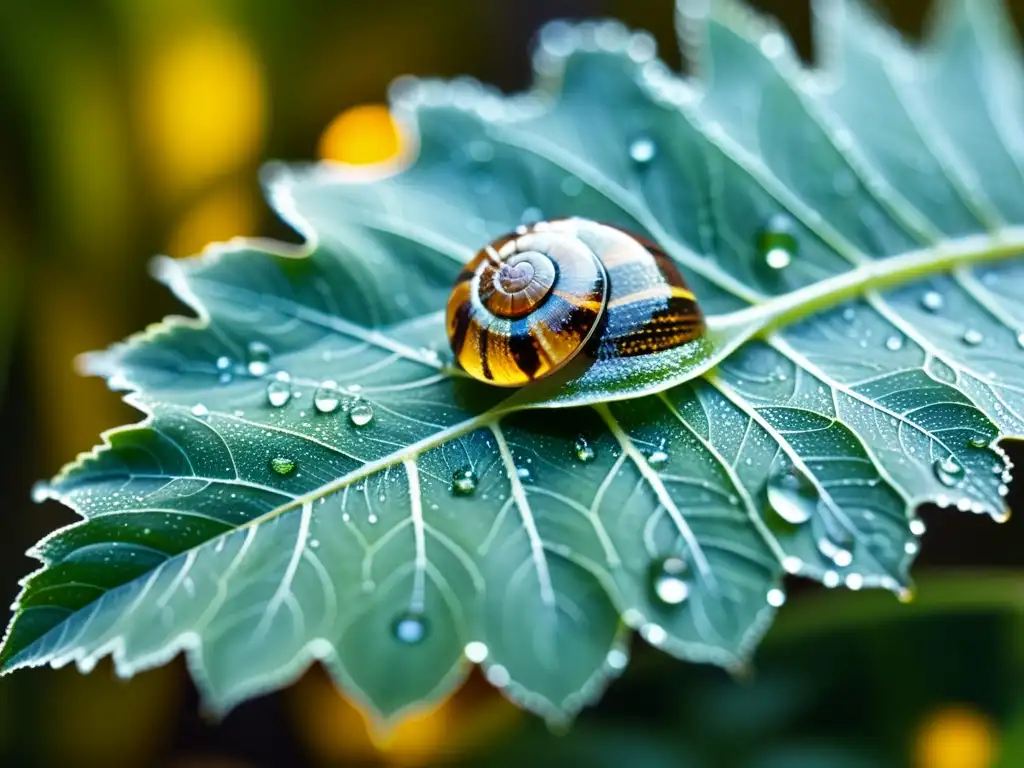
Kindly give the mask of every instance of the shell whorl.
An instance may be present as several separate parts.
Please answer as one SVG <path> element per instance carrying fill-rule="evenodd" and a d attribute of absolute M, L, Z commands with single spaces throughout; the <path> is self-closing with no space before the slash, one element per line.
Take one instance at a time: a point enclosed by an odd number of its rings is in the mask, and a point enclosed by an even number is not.
<path fill-rule="evenodd" d="M 593 356 L 603 359 L 653 353 L 683 344 L 704 333 L 703 316 L 673 261 L 658 247 L 618 228 L 583 219 L 565 219 L 538 223 L 497 239 L 479 251 L 460 273 L 446 306 L 448 335 L 458 363 L 474 378 L 501 386 L 520 386 L 555 372 L 587 348 Z"/>

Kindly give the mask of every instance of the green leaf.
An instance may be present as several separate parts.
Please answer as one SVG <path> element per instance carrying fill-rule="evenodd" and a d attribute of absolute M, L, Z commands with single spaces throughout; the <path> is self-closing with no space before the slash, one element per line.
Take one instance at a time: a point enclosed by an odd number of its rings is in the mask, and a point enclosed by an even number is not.
<path fill-rule="evenodd" d="M 553 721 L 570 717 L 626 666 L 623 626 L 678 658 L 743 666 L 785 597 L 781 583 L 786 571 L 854 589 L 878 586 L 903 594 L 923 526 L 913 512 L 925 500 L 1003 519 L 1009 465 L 995 441 L 1024 434 L 1022 263 L 1015 257 L 1024 243 L 1024 118 L 1019 57 L 996 2 L 946 2 L 926 50 L 914 52 L 855 2 L 820 2 L 817 15 L 824 66 L 806 70 L 776 27 L 732 2 L 681 3 L 679 27 L 700 78 L 683 80 L 655 59 L 651 37 L 610 22 L 548 26 L 536 53 L 537 88 L 509 99 L 473 82 L 401 81 L 392 104 L 418 140 L 412 164 L 364 171 L 335 166 L 267 169 L 271 203 L 309 240 L 304 250 L 253 240 L 213 247 L 194 260 L 156 262 L 156 273 L 199 317 L 171 319 L 85 362 L 148 416 L 143 423 L 113 431 L 37 493 L 64 502 L 84 519 L 49 536 L 32 551 L 44 566 L 26 580 L 0 658 L 3 669 L 75 662 L 84 670 L 109 653 L 123 676 L 185 652 L 209 707 L 217 712 L 293 679 L 314 659 L 323 660 L 341 687 L 385 718 L 442 698 L 476 661 L 509 696 Z M 709 319 L 702 342 L 657 355 L 596 363 L 576 376 L 511 392 L 473 382 L 449 365 L 442 310 L 457 271 L 481 245 L 526 220 L 569 216 L 606 221 L 651 236 L 679 263 Z"/>

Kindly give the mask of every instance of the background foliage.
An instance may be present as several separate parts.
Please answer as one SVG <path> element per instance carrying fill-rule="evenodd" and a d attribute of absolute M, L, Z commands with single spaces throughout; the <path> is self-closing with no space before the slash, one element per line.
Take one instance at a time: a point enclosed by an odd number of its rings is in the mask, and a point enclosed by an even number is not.
<path fill-rule="evenodd" d="M 69 362 L 78 351 L 101 348 L 178 307 L 145 273 L 150 253 L 188 255 L 210 240 L 252 233 L 295 239 L 261 204 L 255 170 L 265 158 L 302 159 L 324 154 L 358 160 L 389 149 L 374 109 L 334 116 L 350 107 L 381 102 L 388 81 L 403 73 L 450 76 L 468 72 L 511 91 L 529 82 L 528 40 L 548 18 L 610 16 L 654 33 L 669 64 L 678 64 L 669 2 L 403 0 L 380 5 L 310 0 L 286 4 L 168 0 L 33 3 L 15 0 L 0 8 L 0 320 L 0 425 L 10 444 L 2 466 L 5 494 L 0 541 L 0 585 L 13 600 L 16 579 L 32 565 L 20 554 L 43 534 L 71 518 L 59 505 L 32 506 L 28 488 L 70 456 L 92 445 L 100 430 L 138 418 L 97 380 L 77 378 Z M 903 608 L 885 594 L 822 594 L 818 588 L 796 589 L 757 658 L 757 675 L 746 685 L 736 685 L 722 673 L 639 652 L 633 668 L 567 737 L 553 736 L 475 679 L 443 709 L 374 739 L 317 669 L 289 691 L 249 703 L 218 725 L 204 721 L 180 663 L 122 684 L 102 664 L 92 676 L 35 669 L 0 681 L 0 760 L 20 765 L 72 764 L 241 765 L 360 763 L 424 764 L 441 757 L 479 763 L 545 754 L 552 764 L 572 755 L 593 763 L 677 764 L 688 755 L 699 765 L 896 765 L 965 766 L 1024 762 L 1024 573 L 1024 520 L 997 527 L 984 519 L 925 510 L 929 531 L 917 566 L 918 602 Z M 808 12 L 803 3 L 753 3 L 780 17 L 808 52 Z M 912 32 L 919 27 L 924 2 L 888 2 L 897 25 Z M 1019 483 L 1009 501 L 1019 510 Z"/>

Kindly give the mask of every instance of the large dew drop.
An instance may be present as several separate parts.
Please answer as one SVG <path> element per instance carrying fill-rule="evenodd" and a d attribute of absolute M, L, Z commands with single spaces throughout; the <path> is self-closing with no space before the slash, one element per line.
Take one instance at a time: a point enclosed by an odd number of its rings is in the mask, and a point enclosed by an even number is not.
<path fill-rule="evenodd" d="M 984 341 L 984 337 L 982 333 L 975 329 L 969 329 L 964 332 L 962 338 L 963 342 L 969 346 L 978 346 Z"/>
<path fill-rule="evenodd" d="M 255 341 L 248 344 L 246 357 L 247 369 L 250 374 L 257 377 L 265 375 L 269 369 L 269 363 L 272 353 L 269 347 L 265 344 L 259 341 Z"/>
<path fill-rule="evenodd" d="M 467 496 L 471 495 L 475 492 L 477 484 L 477 478 L 471 467 L 464 467 L 454 471 L 452 479 L 452 493 L 457 496 Z"/>
<path fill-rule="evenodd" d="M 290 382 L 275 379 L 269 382 L 266 389 L 268 402 L 273 408 L 281 407 L 288 403 L 292 395 Z"/>
<path fill-rule="evenodd" d="M 765 226 L 757 235 L 757 249 L 763 269 L 770 273 L 782 271 L 790 265 L 798 250 L 798 242 L 795 236 L 793 222 L 787 215 L 777 214 L 771 217 Z"/>
<path fill-rule="evenodd" d="M 582 436 L 578 436 L 574 442 L 574 454 L 577 460 L 583 463 L 587 463 L 591 462 L 596 458 L 596 454 L 595 450 L 586 438 Z"/>
<path fill-rule="evenodd" d="M 941 294 L 935 291 L 928 291 L 921 297 L 921 305 L 926 311 L 934 313 L 938 312 L 943 308 L 944 300 Z"/>
<path fill-rule="evenodd" d="M 371 423 L 374 417 L 374 413 L 372 407 L 367 403 L 361 402 L 353 405 L 348 413 L 350 422 L 357 427 L 363 427 Z"/>
<path fill-rule="evenodd" d="M 648 465 L 657 470 L 664 468 L 668 464 L 669 456 L 665 446 L 665 442 L 663 439 L 657 449 L 653 450 L 646 455 Z"/>
<path fill-rule="evenodd" d="M 427 634 L 428 627 L 426 619 L 421 614 L 409 613 L 396 618 L 392 626 L 393 636 L 400 642 L 407 645 L 416 645 L 423 641 Z"/>
<path fill-rule="evenodd" d="M 778 465 L 770 472 L 766 487 L 767 502 L 770 509 L 783 521 L 791 525 L 800 525 L 809 521 L 817 509 L 820 498 L 818 491 L 804 473 L 791 466 Z"/>
<path fill-rule="evenodd" d="M 295 469 L 297 465 L 295 460 L 287 457 L 274 457 L 269 462 L 270 468 L 276 473 L 283 476 L 291 473 Z"/>
<path fill-rule="evenodd" d="M 489 653 L 489 649 L 485 643 L 480 641 L 471 641 L 464 646 L 464 655 L 470 662 L 478 664 L 486 660 Z"/>
<path fill-rule="evenodd" d="M 691 587 L 688 578 L 688 565 L 682 558 L 675 556 L 670 556 L 655 562 L 652 567 L 651 580 L 652 589 L 657 599 L 663 604 L 673 606 L 683 603 L 689 596 Z"/>
<path fill-rule="evenodd" d="M 634 162 L 640 165 L 645 165 L 651 162 L 655 157 L 657 153 L 657 148 L 653 140 L 647 137 L 639 137 L 630 144 L 629 151 L 629 155 Z"/>
<path fill-rule="evenodd" d="M 960 483 L 964 477 L 965 471 L 963 466 L 957 462 L 953 456 L 949 456 L 944 459 L 936 459 L 933 463 L 933 471 L 937 479 L 946 487 L 954 487 Z"/>
<path fill-rule="evenodd" d="M 885 346 L 888 351 L 898 351 L 902 349 L 904 344 L 904 340 L 903 337 L 896 335 L 892 335 L 886 339 Z"/>
<path fill-rule="evenodd" d="M 328 380 L 323 382 L 317 389 L 314 394 L 314 406 L 318 412 L 326 414 L 332 413 L 339 407 L 341 398 L 337 386 L 336 382 Z"/>

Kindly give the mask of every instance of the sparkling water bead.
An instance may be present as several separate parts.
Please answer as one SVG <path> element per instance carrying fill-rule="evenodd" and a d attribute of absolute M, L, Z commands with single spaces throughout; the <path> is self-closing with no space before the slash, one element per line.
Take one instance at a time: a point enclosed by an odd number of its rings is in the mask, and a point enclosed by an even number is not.
<path fill-rule="evenodd" d="M 296 463 L 294 459 L 283 457 L 275 457 L 270 460 L 270 466 L 273 471 L 280 475 L 286 475 L 291 473 L 296 467 Z"/>
<path fill-rule="evenodd" d="M 471 495 L 475 492 L 477 484 L 477 478 L 471 467 L 464 467 L 454 471 L 452 479 L 452 493 L 458 496 L 467 496 Z"/>

